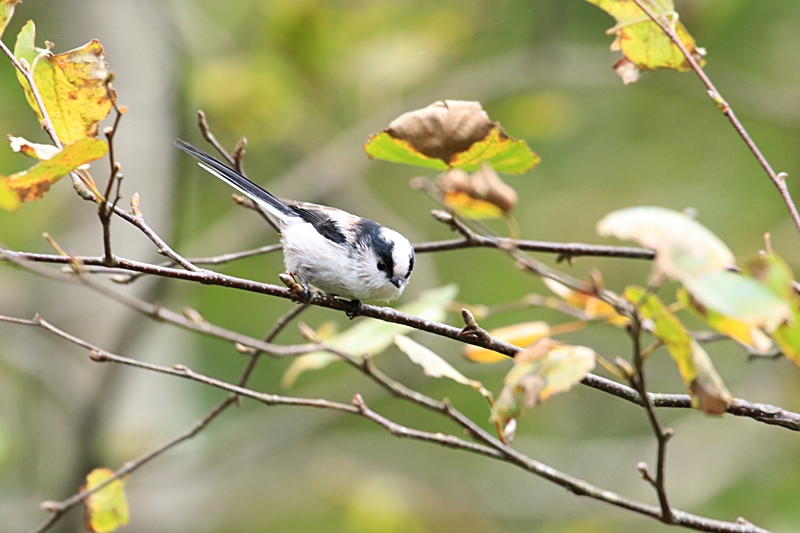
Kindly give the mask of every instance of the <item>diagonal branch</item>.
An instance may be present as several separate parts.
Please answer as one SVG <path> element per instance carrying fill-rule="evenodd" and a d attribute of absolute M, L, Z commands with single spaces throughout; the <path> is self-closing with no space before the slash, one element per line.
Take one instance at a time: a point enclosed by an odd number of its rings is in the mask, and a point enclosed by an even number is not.
<path fill-rule="evenodd" d="M 680 50 L 691 67 L 706 87 L 709 96 L 728 119 L 734 128 L 778 190 L 796 226 L 800 231 L 800 214 L 793 201 L 786 182 L 787 175 L 783 173 L 776 173 L 737 117 L 732 108 L 725 100 L 694 57 L 688 50 L 675 32 L 671 23 L 664 17 L 659 17 L 641 0 L 632 0 L 661 29 Z"/>

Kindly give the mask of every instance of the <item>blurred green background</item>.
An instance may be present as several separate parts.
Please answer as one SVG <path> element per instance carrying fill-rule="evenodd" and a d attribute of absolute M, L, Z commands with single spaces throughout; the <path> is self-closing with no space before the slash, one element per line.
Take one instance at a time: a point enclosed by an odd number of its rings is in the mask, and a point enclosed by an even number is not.
<path fill-rule="evenodd" d="M 798 235 L 774 187 L 693 74 L 658 71 L 625 88 L 612 70 L 611 17 L 582 0 L 387 2 L 299 0 L 230 2 L 101 0 L 27 1 L 19 7 L 2 40 L 10 47 L 25 20 L 36 20 L 39 44 L 51 40 L 59 53 L 98 38 L 105 48 L 121 103 L 129 106 L 116 139 L 123 170 L 123 205 L 137 191 L 147 222 L 185 256 L 222 254 L 277 240 L 255 215 L 232 204 L 229 191 L 170 146 L 175 136 L 200 143 L 194 112 L 203 108 L 217 137 L 230 148 L 240 135 L 249 139 L 245 171 L 279 195 L 338 206 L 395 227 L 414 242 L 450 238 L 450 231 L 428 216 L 434 204 L 407 185 L 415 169 L 368 160 L 362 143 L 397 115 L 443 99 L 478 100 L 511 136 L 525 139 L 543 160 L 535 170 L 506 180 L 521 196 L 515 213 L 524 238 L 601 243 L 593 227 L 605 213 L 632 205 L 656 205 L 681 210 L 689 207 L 744 260 L 758 252 L 765 232 L 796 272 L 800 266 Z M 132 532 L 313 531 L 393 532 L 481 531 L 604 532 L 667 530 L 651 520 L 583 499 L 506 464 L 395 437 L 365 421 L 325 411 L 265 407 L 245 402 L 192 439 L 137 472 L 128 483 Z M 84 351 L 32 329 L 0 324 L 0 521 L 6 531 L 30 530 L 44 517 L 39 502 L 71 496 L 91 467 L 118 467 L 183 432 L 225 396 L 218 390 L 142 371 L 92 364 Z M 792 192 L 800 161 L 800 4 L 795 1 L 694 0 L 676 3 L 684 24 L 708 53 L 706 69 L 776 170 L 789 172 Z M 669 445 L 668 484 L 675 507 L 730 522 L 740 516 L 769 529 L 788 531 L 800 526 L 798 436 L 786 430 L 731 417 L 709 418 L 695 412 L 660 412 L 677 433 Z M 629 497 L 655 503 L 654 494 L 636 473 L 637 461 L 654 462 L 655 445 L 643 411 L 580 386 L 522 418 L 515 445 L 533 458 Z M 146 320 L 106 298 L 1 265 L 0 314 L 31 318 L 34 313 L 110 351 L 163 365 L 182 364 L 222 379 L 236 380 L 246 362 L 231 346 Z M 548 290 L 495 250 L 465 250 L 422 256 L 404 302 L 426 289 L 455 281 L 460 287 L 459 302 L 494 305 Z M 102 236 L 93 207 L 75 196 L 66 180 L 15 214 L 0 213 L 0 242 L 17 250 L 51 251 L 40 234 L 48 231 L 67 251 L 99 256 Z M 190 306 L 213 322 L 259 337 L 293 304 L 244 292 L 144 279 L 125 290 L 177 310 Z M 371 407 L 391 418 L 422 429 L 460 433 L 457 427 L 394 399 L 343 364 L 305 375 L 287 392 L 278 383 L 289 361 L 264 360 L 250 384 L 256 390 L 347 401 L 360 392 Z M 745 351 L 727 341 L 708 348 L 733 395 L 800 411 L 800 372 L 785 360 L 748 362 Z M 396 350 L 377 357 L 376 364 L 395 378 L 436 398 L 449 397 L 457 407 L 488 427 L 486 404 L 474 391 L 426 378 Z M 3 132 L 45 142 L 7 61 L 0 60 L 0 122 Z M 580 277 L 597 268 L 611 290 L 645 282 L 650 266 L 644 262 L 584 258 L 560 267 Z M 478 366 L 464 361 L 457 343 L 418 336 L 461 370 L 498 393 L 509 365 Z M 592 346 L 609 360 L 630 352 L 624 332 L 605 327 L 593 327 L 563 339 Z M 149 242 L 117 220 L 114 225 L 116 253 L 153 263 L 161 260 Z M 224 272 L 274 283 L 283 263 L 277 254 L 219 267 Z M 681 383 L 665 351 L 659 351 L 649 364 L 652 390 L 680 393 Z M 523 320 L 568 321 L 566 317 L 536 308 L 491 317 L 481 324 L 491 328 Z M 9 174 L 28 166 L 22 156 L 0 149 L 0 173 Z M 302 316 L 314 328 L 330 320 L 348 326 L 339 314 L 316 308 Z M 54 531 L 79 531 L 80 513 L 72 511 Z M 95 163 L 94 177 L 104 184 L 106 169 Z M 299 341 L 294 327 L 280 341 Z"/>

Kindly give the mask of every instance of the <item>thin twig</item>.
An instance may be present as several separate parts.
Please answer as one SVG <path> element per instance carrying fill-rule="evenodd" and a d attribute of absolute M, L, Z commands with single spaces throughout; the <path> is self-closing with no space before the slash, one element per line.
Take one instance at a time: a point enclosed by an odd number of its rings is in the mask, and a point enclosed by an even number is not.
<path fill-rule="evenodd" d="M 474 234 L 473 238 L 465 238 L 421 243 L 413 245 L 416 253 L 427 253 L 454 250 L 477 247 L 485 247 L 502 249 L 515 247 L 519 250 L 557 254 L 559 260 L 582 256 L 591 257 L 602 257 L 651 260 L 656 256 L 652 250 L 632 247 L 611 246 L 580 243 L 564 243 L 528 240 L 518 240 L 495 237 L 491 237 Z"/>
<path fill-rule="evenodd" d="M 199 129 L 204 139 L 211 144 L 230 166 L 235 168 L 238 171 L 242 171 L 237 164 L 237 160 L 228 152 L 216 138 L 209 126 L 204 111 L 199 110 L 197 111 L 198 125 Z"/>
<path fill-rule="evenodd" d="M 723 98 L 721 94 L 699 64 L 680 39 L 669 21 L 657 15 L 641 0 L 632 0 L 661 29 L 680 50 L 691 67 L 706 87 L 709 96 L 715 103 L 720 110 L 728 119 L 778 190 L 798 230 L 800 230 L 800 213 L 793 201 L 787 185 L 785 173 L 776 173 L 737 117 L 732 108 Z"/>
<path fill-rule="evenodd" d="M 115 90 L 110 86 L 110 81 L 106 80 L 105 86 L 107 95 L 111 102 L 116 114 L 113 125 L 104 131 L 107 139 L 110 170 L 110 174 L 102 200 L 98 207 L 98 214 L 103 230 L 104 257 L 107 265 L 113 265 L 114 261 L 111 243 L 111 223 L 113 210 L 108 206 L 115 207 L 121 197 L 119 189 L 121 165 L 116 159 L 114 140 L 124 111 L 118 107 Z M 114 200 L 110 204 L 110 199 L 115 182 L 118 186 Z"/>
<path fill-rule="evenodd" d="M 631 317 L 630 330 L 633 352 L 633 364 L 635 371 L 629 378 L 630 383 L 639 393 L 644 408 L 651 426 L 656 437 L 657 445 L 657 462 L 655 478 L 649 473 L 645 464 L 640 463 L 639 468 L 641 474 L 653 487 L 657 494 L 661 511 L 661 521 L 667 524 L 674 524 L 674 513 L 669 501 L 666 486 L 666 452 L 667 444 L 673 434 L 671 429 L 663 427 L 659 419 L 654 406 L 647 394 L 646 380 L 644 369 L 644 360 L 641 347 L 641 322 L 637 312 Z"/>

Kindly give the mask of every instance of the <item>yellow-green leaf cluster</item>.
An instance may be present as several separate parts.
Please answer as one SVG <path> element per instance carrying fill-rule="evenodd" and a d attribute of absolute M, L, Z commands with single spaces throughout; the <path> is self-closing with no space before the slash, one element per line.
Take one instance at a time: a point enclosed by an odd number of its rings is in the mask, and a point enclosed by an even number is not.
<path fill-rule="evenodd" d="M 785 262 L 772 252 L 766 253 L 738 273 L 732 252 L 714 234 L 687 215 L 656 207 L 637 207 L 610 213 L 599 222 L 597 228 L 600 234 L 635 240 L 656 252 L 652 281 L 658 284 L 665 278 L 679 281 L 687 294 L 679 293 L 679 299 L 710 326 L 761 353 L 766 353 L 770 347 L 766 335 L 771 336 L 788 358 L 800 367 L 800 307 L 793 287 L 792 274 Z"/>
<path fill-rule="evenodd" d="M 691 70 L 691 65 L 678 46 L 674 44 L 668 35 L 632 0 L 586 0 L 613 16 L 617 24 L 607 32 L 616 36 L 611 46 L 612 51 L 621 51 L 624 57 L 615 64 L 615 69 L 626 84 L 637 81 L 641 70 L 651 70 L 666 68 L 682 71 Z M 644 0 L 656 17 L 667 22 L 687 50 L 702 67 L 704 51 L 697 47 L 693 38 L 679 20 L 671 0 Z"/>

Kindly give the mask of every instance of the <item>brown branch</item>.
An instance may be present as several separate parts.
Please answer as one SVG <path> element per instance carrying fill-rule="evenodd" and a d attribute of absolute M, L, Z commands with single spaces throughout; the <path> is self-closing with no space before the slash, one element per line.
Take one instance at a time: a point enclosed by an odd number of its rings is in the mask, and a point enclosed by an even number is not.
<path fill-rule="evenodd" d="M 568 475 L 530 458 L 496 439 L 446 403 L 433 400 L 409 389 L 391 388 L 405 397 L 443 412 L 466 428 L 485 444 L 470 442 L 451 435 L 427 432 L 400 425 L 369 409 L 361 396 L 357 394 L 352 405 L 320 399 L 297 398 L 257 392 L 197 373 L 182 365 L 167 367 L 135 360 L 102 350 L 83 340 L 69 334 L 38 317 L 31 321 L 8 317 L 0 317 L 13 324 L 38 326 L 89 351 L 94 362 L 111 362 L 191 380 L 230 392 L 232 396 L 228 398 L 187 431 L 156 449 L 128 463 L 116 471 L 112 480 L 129 474 L 183 441 L 191 438 L 205 427 L 239 396 L 250 398 L 269 406 L 281 405 L 310 407 L 333 410 L 362 416 L 381 426 L 395 436 L 433 443 L 478 454 L 511 463 L 527 471 L 565 488 L 574 494 L 588 497 L 648 516 L 661 519 L 660 508 L 631 500 Z M 715 520 L 679 511 L 673 511 L 674 523 L 702 531 L 753 533 L 763 533 L 764 530 L 748 523 L 733 523 Z M 53 514 L 36 531 L 45 531 L 65 512 L 103 486 L 99 486 L 90 491 L 80 492 L 61 502 L 48 502 L 43 506 Z M 390 385 L 392 381 L 383 376 L 380 381 Z M 371 375 L 380 375 L 372 369 Z M 286 317 L 282 324 L 289 322 Z"/>
<path fill-rule="evenodd" d="M 118 259 L 118 267 L 151 274 L 271 295 L 291 300 L 297 298 L 289 289 L 208 271 L 190 272 L 123 259 Z M 361 311 L 362 316 L 404 325 L 458 341 L 486 348 L 511 357 L 519 351 L 518 347 L 495 339 L 465 338 L 459 328 L 408 315 L 388 307 L 363 304 Z M 773 405 L 752 403 L 741 399 L 734 399 L 726 409 L 729 414 L 800 432 L 800 415 Z M 638 405 L 642 405 L 640 395 L 634 389 L 599 376 L 590 374 L 581 382 L 585 385 Z M 141 306 L 137 304 L 136 309 L 157 320 L 169 321 L 179 326 L 211 335 L 218 334 L 216 328 L 201 327 L 181 315 L 151 304 Z M 4 259 L 18 261 L 23 264 L 27 261 L 61 264 L 69 264 L 71 258 L 57 255 L 14 252 L 0 248 L 0 262 Z M 684 394 L 667 394 L 647 393 L 655 407 L 691 409 L 691 398 Z M 347 302 L 323 295 L 316 295 L 308 304 L 341 311 L 347 311 Z M 257 349 L 264 349 L 265 345 L 258 339 L 239 335 L 226 330 L 221 338 Z M 83 264 L 103 267 L 102 257 L 79 257 L 74 258 Z M 274 351 L 277 347 L 273 345 L 266 346 Z"/>
<path fill-rule="evenodd" d="M 632 247 L 624 247 L 588 244 L 584 243 L 564 243 L 529 240 L 519 240 L 495 237 L 491 237 L 474 234 L 474 237 L 421 243 L 415 244 L 414 248 L 417 253 L 427 253 L 454 250 L 477 247 L 485 247 L 502 249 L 515 248 L 525 251 L 541 252 L 557 254 L 559 260 L 565 260 L 570 258 L 584 256 L 652 260 L 656 254 L 651 250 Z"/>
<path fill-rule="evenodd" d="M 630 336 L 632 341 L 634 372 L 628 376 L 630 383 L 638 392 L 657 442 L 657 462 L 655 478 L 650 474 L 645 463 L 639 463 L 638 469 L 643 478 L 650 483 L 656 492 L 659 502 L 661 514 L 660 520 L 667 524 L 673 524 L 675 519 L 673 510 L 669 502 L 666 486 L 666 454 L 667 444 L 674 432 L 669 428 L 664 428 L 659 419 L 654 406 L 647 393 L 646 380 L 644 369 L 644 359 L 641 347 L 641 320 L 637 312 L 631 316 Z"/>

